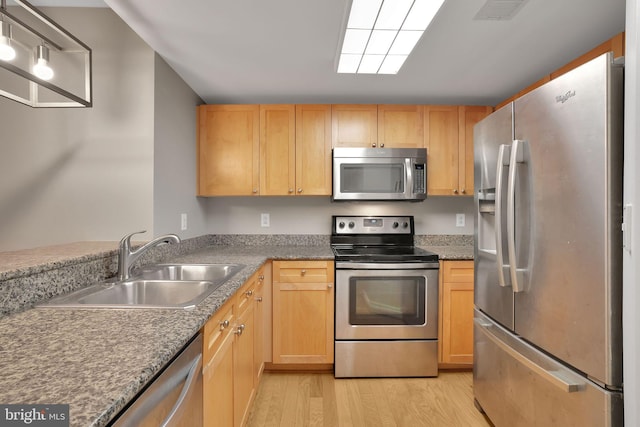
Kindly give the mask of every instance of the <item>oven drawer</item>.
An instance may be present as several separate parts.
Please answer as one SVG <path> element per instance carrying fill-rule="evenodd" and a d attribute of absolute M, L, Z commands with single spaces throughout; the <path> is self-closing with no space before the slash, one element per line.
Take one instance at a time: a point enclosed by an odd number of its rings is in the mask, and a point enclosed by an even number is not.
<path fill-rule="evenodd" d="M 387 340 L 383 341 L 335 341 L 335 378 L 362 377 L 430 377 L 438 375 L 437 350 L 437 340 Z"/>
<path fill-rule="evenodd" d="M 273 282 L 284 283 L 333 283 L 334 279 L 333 274 L 333 261 L 312 261 L 307 260 L 303 261 L 273 261 Z"/>

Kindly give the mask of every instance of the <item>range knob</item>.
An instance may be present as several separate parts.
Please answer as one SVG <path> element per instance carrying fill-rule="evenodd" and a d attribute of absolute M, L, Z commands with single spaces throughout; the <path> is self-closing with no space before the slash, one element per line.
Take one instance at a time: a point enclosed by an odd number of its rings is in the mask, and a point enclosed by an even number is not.
<path fill-rule="evenodd" d="M 398 228 L 399 224 L 397 221 L 394 221 L 392 225 L 392 228 Z"/>
<path fill-rule="evenodd" d="M 351 221 L 350 221 L 348 225 L 349 228 L 352 229 L 355 227 L 355 222 Z"/>
<path fill-rule="evenodd" d="M 406 227 L 407 229 L 409 225 L 408 222 L 403 222 L 402 227 L 406 229 Z"/>
<path fill-rule="evenodd" d="M 345 227 L 345 223 L 341 221 L 342 222 L 339 222 L 338 226 L 341 230 L 342 229 Z"/>

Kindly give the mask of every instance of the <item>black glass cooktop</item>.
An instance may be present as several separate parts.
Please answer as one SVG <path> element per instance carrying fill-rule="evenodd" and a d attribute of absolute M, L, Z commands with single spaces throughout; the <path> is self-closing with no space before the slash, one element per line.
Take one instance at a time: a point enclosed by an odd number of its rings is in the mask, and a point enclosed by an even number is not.
<path fill-rule="evenodd" d="M 333 246 L 334 255 L 337 261 L 369 261 L 373 262 L 380 261 L 413 261 L 438 262 L 438 255 L 420 248 L 412 246 Z"/>

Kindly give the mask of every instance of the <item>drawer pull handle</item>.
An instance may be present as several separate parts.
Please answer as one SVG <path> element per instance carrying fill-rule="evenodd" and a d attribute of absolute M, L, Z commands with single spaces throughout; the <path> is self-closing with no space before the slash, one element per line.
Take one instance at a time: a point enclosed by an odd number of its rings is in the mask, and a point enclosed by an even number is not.
<path fill-rule="evenodd" d="M 220 327 L 220 331 L 222 331 L 228 327 L 229 325 L 229 320 L 224 320 L 219 323 Z"/>
<path fill-rule="evenodd" d="M 246 295 L 249 297 L 253 295 L 253 290 L 250 290 L 246 292 Z"/>
<path fill-rule="evenodd" d="M 302 269 L 304 270 L 301 270 L 301 275 L 304 276 L 306 275 L 306 270 Z"/>
<path fill-rule="evenodd" d="M 261 297 L 257 297 L 256 300 L 258 302 L 262 302 L 263 300 L 263 298 Z"/>
<path fill-rule="evenodd" d="M 238 336 L 242 335 L 243 332 L 245 328 L 245 326 L 246 325 L 242 324 L 238 326 L 236 331 L 234 331 L 234 335 L 235 334 Z"/>

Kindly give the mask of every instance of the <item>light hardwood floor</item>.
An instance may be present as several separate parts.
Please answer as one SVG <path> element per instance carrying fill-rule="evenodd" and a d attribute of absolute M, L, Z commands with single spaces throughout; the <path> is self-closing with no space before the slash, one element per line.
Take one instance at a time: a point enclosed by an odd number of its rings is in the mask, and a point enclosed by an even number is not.
<path fill-rule="evenodd" d="M 441 372 L 437 378 L 335 379 L 331 373 L 310 374 L 306 373 L 265 373 L 262 378 L 248 422 L 247 427 L 277 426 L 288 427 L 318 426 L 331 427 L 345 426 L 362 427 L 388 426 L 403 427 L 486 427 L 492 425 L 474 408 L 471 372 Z"/>

